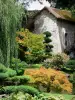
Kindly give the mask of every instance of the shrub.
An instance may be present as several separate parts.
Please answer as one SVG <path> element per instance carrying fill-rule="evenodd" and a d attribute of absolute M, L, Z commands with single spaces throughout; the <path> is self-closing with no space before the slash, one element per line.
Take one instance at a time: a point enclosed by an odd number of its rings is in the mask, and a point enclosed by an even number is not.
<path fill-rule="evenodd" d="M 42 67 L 39 69 L 34 70 L 36 69 L 29 69 L 25 70 L 24 74 L 26 75 L 30 75 L 32 77 L 33 81 L 30 83 L 34 82 L 32 83 L 37 84 L 35 85 L 39 88 L 40 85 L 45 87 L 47 91 L 48 92 L 52 91 L 56 92 L 60 92 L 64 93 L 62 92 L 72 93 L 72 85 L 68 80 L 68 79 L 64 73 L 63 72 L 54 70 L 49 68 L 50 69 L 47 69 Z"/>
<path fill-rule="evenodd" d="M 9 81 L 13 84 L 23 84 L 27 83 L 30 79 L 30 77 L 26 75 L 27 76 L 16 76 L 9 78 L 7 78 L 8 83 Z"/>
<path fill-rule="evenodd" d="M 15 92 L 21 91 L 25 93 L 28 93 L 33 95 L 36 94 L 34 95 L 39 95 L 39 91 L 35 88 L 30 86 L 19 85 L 21 86 L 10 86 L 2 87 L 4 88 L 0 90 L 0 94 L 1 93 L 5 92 L 3 93 L 8 94 Z"/>
<path fill-rule="evenodd" d="M 7 68 L 6 74 L 10 77 L 12 77 L 16 75 L 17 74 L 16 71 L 11 69 L 12 68 Z"/>
<path fill-rule="evenodd" d="M 29 67 L 34 68 L 39 68 L 43 65 L 41 64 L 33 64 Z"/>
<path fill-rule="evenodd" d="M 75 71 L 73 74 L 73 93 L 75 96 Z"/>
<path fill-rule="evenodd" d="M 65 68 L 68 69 L 73 72 L 75 71 L 75 60 L 70 60 L 65 64 Z"/>
<path fill-rule="evenodd" d="M 1 70 L 3 70 L 2 72 L 0 72 L 0 79 L 5 80 L 6 78 L 8 78 L 8 77 L 12 77 L 16 75 L 16 71 L 9 68 L 6 68 L 6 69 L 5 68 L 2 69 L 1 67 Z M 6 71 L 4 72 L 4 71 Z"/>
<path fill-rule="evenodd" d="M 28 64 L 23 61 L 21 61 L 21 60 L 16 58 L 12 58 L 12 62 L 11 67 L 12 69 L 16 70 L 17 74 L 19 75 L 23 74 L 23 73 L 26 67 L 27 69 L 28 65 Z"/>
<path fill-rule="evenodd" d="M 40 63 L 44 61 L 44 60 L 49 56 L 45 55 L 44 50 L 34 50 L 30 53 L 32 54 L 25 55 L 25 61 L 29 64 L 31 64 L 36 63 L 34 64 L 39 63 Z"/>
<path fill-rule="evenodd" d="M 6 67 L 2 64 L 0 62 L 0 72 L 6 72 L 7 71 Z"/>
<path fill-rule="evenodd" d="M 43 44 L 43 34 L 33 34 L 33 33 L 29 32 L 29 30 L 28 29 L 25 29 L 26 30 L 20 31 L 20 32 L 17 32 L 18 35 L 16 39 L 19 45 L 19 55 L 22 60 L 26 60 L 28 64 L 30 59 L 31 60 L 31 54 L 33 54 L 34 51 L 34 49 L 35 51 L 39 51 L 39 52 L 42 51 L 44 49 L 44 44 Z M 21 38 L 20 37 L 23 37 L 23 39 Z M 26 59 L 29 59 L 29 60 L 26 60 Z M 34 57 L 36 57 L 34 56 Z M 19 36 L 20 36 L 20 37 Z M 33 56 L 32 56 L 33 57 Z"/>
<path fill-rule="evenodd" d="M 0 79 L 3 80 L 7 78 L 8 76 L 8 74 L 6 73 L 0 73 Z"/>
<path fill-rule="evenodd" d="M 56 97 L 54 96 L 46 96 L 42 94 L 40 94 L 38 98 L 38 96 L 33 96 L 27 93 L 24 94 L 23 92 L 17 92 L 19 93 L 14 94 L 16 93 L 12 93 L 8 98 L 8 100 L 65 100 L 64 97 L 60 96 Z M 3 100 L 5 100 L 4 98 Z M 2 99 L 1 98 L 1 100 L 2 100 Z"/>
<path fill-rule="evenodd" d="M 54 45 L 49 44 L 53 41 L 49 38 L 51 37 L 51 33 L 47 31 L 43 33 L 45 36 L 44 38 L 45 50 L 46 55 L 52 55 L 49 53 L 51 53 L 53 46 Z"/>
<path fill-rule="evenodd" d="M 46 68 L 52 67 L 56 68 L 60 68 L 60 69 L 64 67 L 63 65 L 69 60 L 69 56 L 63 53 L 54 55 L 50 58 L 45 60 L 43 64 L 43 66 L 48 67 Z"/>

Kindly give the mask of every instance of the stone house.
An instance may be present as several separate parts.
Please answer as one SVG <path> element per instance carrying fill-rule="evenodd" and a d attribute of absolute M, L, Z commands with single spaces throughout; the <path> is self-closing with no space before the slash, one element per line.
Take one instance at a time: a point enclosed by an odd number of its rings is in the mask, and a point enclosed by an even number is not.
<path fill-rule="evenodd" d="M 73 17 L 71 12 L 66 10 L 62 10 L 50 7 L 48 7 L 50 8 L 46 7 L 44 8 L 35 15 L 35 17 L 33 17 L 32 25 L 29 26 L 33 26 L 34 25 L 33 29 L 31 30 L 35 33 L 42 33 L 46 31 L 48 31 L 52 34 L 51 39 L 52 39 L 52 43 L 50 43 L 54 46 L 53 51 L 55 53 L 60 53 L 66 51 L 64 50 L 68 51 L 72 51 L 70 50 L 74 49 L 75 45 L 74 42 L 75 44 L 75 19 Z"/>

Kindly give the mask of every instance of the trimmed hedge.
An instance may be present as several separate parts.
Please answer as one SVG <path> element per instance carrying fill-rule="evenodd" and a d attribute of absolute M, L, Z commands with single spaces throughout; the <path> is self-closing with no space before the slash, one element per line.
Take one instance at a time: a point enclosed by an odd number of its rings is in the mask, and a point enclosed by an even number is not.
<path fill-rule="evenodd" d="M 34 95 L 39 95 L 39 91 L 35 88 L 30 86 L 19 85 L 21 86 L 8 86 L 4 87 L 1 89 L 0 90 L 0 94 L 4 93 L 5 94 L 9 94 L 15 92 L 21 91 L 25 93 L 28 93 Z"/>
<path fill-rule="evenodd" d="M 4 80 L 4 79 L 8 78 L 8 74 L 6 73 L 0 73 L 0 79 Z"/>
<path fill-rule="evenodd" d="M 20 84 L 24 84 L 27 83 L 30 79 L 30 77 L 28 75 L 24 76 L 26 75 L 22 76 L 16 76 L 9 78 L 7 78 L 7 81 L 9 81 L 13 84 L 16 83 Z"/>
<path fill-rule="evenodd" d="M 15 76 L 16 75 L 16 71 L 9 68 L 5 69 L 8 71 L 4 72 L 0 72 L 0 79 L 4 80 L 4 79 Z M 1 70 L 5 71 L 5 70 L 1 68 Z"/>
<path fill-rule="evenodd" d="M 7 69 L 4 65 L 0 63 L 0 72 L 6 72 L 7 70 Z"/>
<path fill-rule="evenodd" d="M 6 75 L 7 73 L 9 77 L 13 77 L 13 76 L 17 75 L 16 71 L 9 68 L 7 68 Z"/>
<path fill-rule="evenodd" d="M 32 63 L 31 68 L 39 68 L 43 65 L 41 64 L 33 64 Z"/>

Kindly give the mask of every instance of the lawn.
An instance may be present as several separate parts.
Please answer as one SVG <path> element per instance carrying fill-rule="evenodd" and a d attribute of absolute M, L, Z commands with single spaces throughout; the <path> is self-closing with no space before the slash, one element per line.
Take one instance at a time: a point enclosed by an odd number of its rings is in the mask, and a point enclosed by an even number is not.
<path fill-rule="evenodd" d="M 75 95 L 63 94 L 59 94 L 55 93 L 57 94 L 53 93 L 44 93 L 44 95 L 49 96 L 47 95 L 57 96 L 61 96 L 62 95 L 65 99 L 66 100 L 75 100 Z"/>

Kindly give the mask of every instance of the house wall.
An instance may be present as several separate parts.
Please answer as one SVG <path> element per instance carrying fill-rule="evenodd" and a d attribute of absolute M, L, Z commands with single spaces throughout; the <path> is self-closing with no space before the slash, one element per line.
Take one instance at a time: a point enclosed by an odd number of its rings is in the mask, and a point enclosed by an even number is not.
<path fill-rule="evenodd" d="M 75 41 L 75 24 L 73 23 L 61 20 L 59 21 L 57 21 L 58 28 L 59 32 L 59 35 L 61 39 L 61 45 L 63 52 L 65 48 L 67 51 L 70 51 L 71 48 L 75 47 L 75 43 L 74 45 Z M 65 35 L 67 32 L 67 37 L 65 37 Z M 67 42 L 67 45 L 64 43 Z"/>
<path fill-rule="evenodd" d="M 56 18 L 51 14 L 48 13 L 50 12 L 48 12 L 44 10 L 45 11 L 40 12 L 42 13 L 40 14 L 35 18 L 34 25 L 34 33 L 42 33 L 46 31 L 47 31 L 51 32 L 52 36 L 51 35 L 52 43 L 50 43 L 54 46 L 53 51 L 55 53 L 63 52 L 62 51 L 61 44 L 60 40 L 59 35 L 58 27 Z"/>

